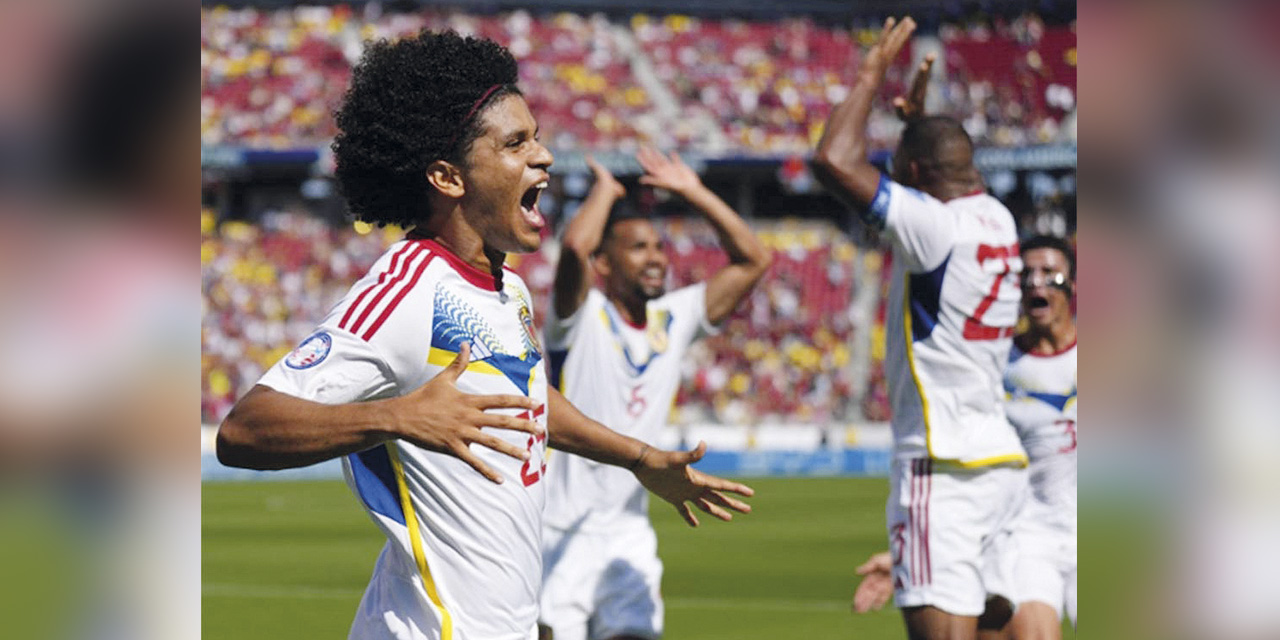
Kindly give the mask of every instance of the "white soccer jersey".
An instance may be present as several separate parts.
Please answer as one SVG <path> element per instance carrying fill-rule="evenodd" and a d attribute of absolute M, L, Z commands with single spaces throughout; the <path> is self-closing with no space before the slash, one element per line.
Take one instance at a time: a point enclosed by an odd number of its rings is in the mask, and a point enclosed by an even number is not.
<path fill-rule="evenodd" d="M 1058 354 L 1044 356 L 1013 349 L 1004 378 L 1004 385 L 1007 395 L 1006 410 L 1030 458 L 1029 476 L 1033 496 L 1026 508 L 1032 521 L 1039 525 L 1073 535 L 1076 531 L 1077 483 L 1076 421 L 1077 413 L 1077 351 L 1075 343 Z"/>
<path fill-rule="evenodd" d="M 532 452 L 528 463 L 476 445 L 471 450 L 506 480 L 495 485 L 461 460 L 398 440 L 343 458 L 347 482 L 388 539 L 351 627 L 351 639 L 527 640 L 535 625 L 541 580 L 541 519 L 544 503 L 543 464 L 546 440 L 510 430 L 491 429 L 487 432 Z M 531 298 L 525 285 L 513 271 L 505 272 L 499 292 L 492 276 L 468 265 L 433 240 L 411 239 L 394 244 L 336 306 L 312 336 L 264 375 L 260 383 L 296 397 L 333 404 L 397 396 L 417 389 L 451 363 L 463 342 L 471 342 L 471 362 L 456 384 L 461 391 L 473 394 L 523 394 L 546 403 L 546 381 L 531 313 Z M 545 411 L 533 416 L 545 425 Z"/>
<path fill-rule="evenodd" d="M 706 321 L 705 282 L 671 292 L 648 303 L 644 327 L 630 326 L 601 292 L 592 289 L 579 309 L 567 319 L 549 318 L 545 330 L 551 380 L 569 400 L 586 415 L 619 432 L 652 444 L 665 424 L 680 382 L 682 360 L 689 345 L 701 335 L 713 331 Z M 548 465 L 548 504 L 545 516 L 547 527 L 599 531 L 637 523 L 648 524 L 648 495 L 630 471 L 564 453 L 552 453 Z"/>
<path fill-rule="evenodd" d="M 891 397 L 895 455 L 902 460 L 928 457 L 943 466 L 981 467 L 996 464 L 1025 464 L 1026 457 L 1002 407 L 1001 380 L 1017 318 L 1020 295 L 1018 276 L 1022 268 L 1013 216 L 998 200 L 981 191 L 945 202 L 882 177 L 877 194 L 866 216 L 893 245 L 894 271 L 889 300 L 886 371 Z"/>

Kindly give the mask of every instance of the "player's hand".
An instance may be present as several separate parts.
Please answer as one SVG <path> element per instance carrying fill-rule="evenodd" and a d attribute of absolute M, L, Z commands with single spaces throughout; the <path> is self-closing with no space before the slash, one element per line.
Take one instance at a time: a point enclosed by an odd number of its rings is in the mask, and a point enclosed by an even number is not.
<path fill-rule="evenodd" d="M 587 155 L 585 159 L 588 166 L 593 172 L 595 181 L 592 190 L 600 190 L 610 195 L 615 199 L 620 199 L 626 196 L 626 189 L 615 177 L 609 170 L 595 160 L 593 156 Z"/>
<path fill-rule="evenodd" d="M 873 555 L 863 564 L 856 569 L 856 573 L 863 577 L 855 590 L 852 602 L 852 610 L 857 613 L 865 613 L 869 611 L 881 609 L 893 594 L 892 575 L 892 561 L 889 551 L 884 551 Z"/>
<path fill-rule="evenodd" d="M 932 66 L 936 59 L 935 53 L 928 53 L 918 67 L 909 92 L 907 96 L 896 96 L 893 101 L 894 108 L 899 118 L 906 123 L 923 117 L 928 82 Z"/>
<path fill-rule="evenodd" d="M 536 422 L 511 416 L 487 412 L 491 409 L 537 409 L 538 402 L 530 397 L 515 395 L 477 395 L 462 393 L 455 384 L 469 362 L 469 344 L 464 343 L 454 361 L 434 378 L 409 394 L 387 400 L 397 436 L 427 449 L 452 455 L 464 461 L 495 483 L 503 483 L 502 476 L 486 465 L 470 450 L 469 445 L 477 444 L 520 460 L 528 460 L 527 450 L 484 432 L 482 428 L 496 428 L 525 432 L 536 435 L 544 431 Z"/>
<path fill-rule="evenodd" d="M 697 527 L 699 522 L 688 503 L 692 503 L 699 509 L 727 522 L 733 518 L 729 510 L 745 513 L 751 512 L 751 505 L 724 494 L 728 491 L 748 498 L 755 493 L 750 487 L 697 471 L 690 466 L 702 458 L 706 451 L 705 442 L 700 442 L 696 450 L 685 452 L 666 451 L 653 448 L 644 450 L 634 474 L 645 488 L 672 504 L 690 526 Z"/>
<path fill-rule="evenodd" d="M 912 18 L 906 16 L 900 23 L 891 17 L 886 19 L 883 29 L 877 40 L 867 52 L 859 69 L 859 73 L 863 80 L 872 82 L 878 85 L 883 80 L 885 73 L 888 68 L 898 56 L 916 28 L 916 24 Z"/>
<path fill-rule="evenodd" d="M 694 189 L 704 185 L 696 172 L 682 161 L 679 155 L 674 152 L 667 156 L 650 147 L 641 147 L 636 157 L 646 173 L 638 179 L 641 184 L 665 189 L 684 196 Z"/>

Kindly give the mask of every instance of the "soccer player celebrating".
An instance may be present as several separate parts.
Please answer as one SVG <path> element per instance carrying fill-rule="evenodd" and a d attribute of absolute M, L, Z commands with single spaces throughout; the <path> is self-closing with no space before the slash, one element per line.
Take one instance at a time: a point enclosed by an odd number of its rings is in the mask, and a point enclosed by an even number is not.
<path fill-rule="evenodd" d="M 404 241 L 393 244 L 300 346 L 269 370 L 223 421 L 216 444 L 220 461 L 235 466 L 268 469 L 303 466 L 341 455 L 348 483 L 387 539 L 351 628 L 352 639 L 528 640 L 536 635 L 546 445 L 630 470 L 645 487 L 672 503 L 691 524 L 697 524 L 688 503 L 722 518 L 750 507 L 722 492 L 751 495 L 749 487 L 708 476 L 689 467 L 706 449 L 670 453 L 617 433 L 584 416 L 547 384 L 528 290 L 517 275 L 502 268 L 506 253 L 537 250 L 544 221 L 536 205 L 553 156 L 537 139 L 537 125 L 516 85 L 518 67 L 508 51 L 492 41 L 425 31 L 413 38 L 371 43 L 355 70 L 337 120 L 341 132 L 334 144 L 338 179 L 351 209 L 367 221 L 413 227 Z"/>
<path fill-rule="evenodd" d="M 591 192 L 565 230 L 553 294 L 553 313 L 545 330 L 553 383 L 586 415 L 645 442 L 653 442 L 664 425 L 679 385 L 681 362 L 690 344 L 728 317 L 767 269 L 772 258 L 745 222 L 678 158 L 645 148 L 636 156 L 646 172 L 640 183 L 675 192 L 700 210 L 717 230 L 730 262 L 707 280 L 667 293 L 663 290 L 669 262 L 659 232 L 646 217 L 609 215 L 615 203 L 626 191 L 607 169 L 589 160 L 596 179 Z M 646 492 L 627 471 L 575 456 L 553 455 L 548 465 L 544 541 L 544 585 L 540 623 L 558 640 L 660 638 L 663 627 L 663 605 L 660 593 L 662 568 L 655 534 L 649 522 Z M 602 277 L 604 291 L 590 287 L 595 273 Z M 713 497 L 705 507 L 725 506 Z"/>
<path fill-rule="evenodd" d="M 886 511 L 896 599 L 911 638 L 973 638 L 987 599 L 982 556 L 998 529 L 1012 514 L 1025 483 L 1026 456 L 1002 406 L 1001 380 L 1017 316 L 1020 262 L 1013 216 L 998 200 L 986 194 L 980 174 L 973 164 L 973 142 L 953 118 L 922 116 L 923 79 L 906 112 L 908 122 L 893 160 L 892 179 L 868 162 L 867 122 L 872 103 L 888 69 L 916 28 L 910 17 L 897 24 L 891 17 L 865 57 L 847 99 L 833 110 L 813 160 L 816 177 L 892 245 L 894 276 L 890 293 L 886 370 L 893 410 L 892 429 L 894 440 L 890 496 Z"/>
<path fill-rule="evenodd" d="M 1007 395 L 1006 410 L 1030 458 L 1029 475 L 1031 494 L 1012 524 L 1008 541 L 1002 541 L 998 562 L 1002 565 L 1008 598 L 1017 605 L 1010 627 L 1014 638 L 1059 638 L 1064 608 L 1074 627 L 1076 623 L 1077 543 L 1077 450 L 1076 431 L 1077 409 L 1077 331 L 1070 304 L 1075 292 L 1075 257 L 1070 245 L 1057 237 L 1038 236 L 1023 243 L 1022 306 L 1028 329 L 1017 337 L 1003 378 Z"/>
<path fill-rule="evenodd" d="M 1077 329 L 1069 305 L 1075 293 L 1075 257 L 1069 245 L 1059 238 L 1040 236 L 1023 243 L 1022 307 L 1028 330 L 1016 337 L 1004 378 L 1007 395 L 1006 410 L 1030 458 L 1029 474 L 1031 495 L 992 551 L 1002 580 L 994 587 L 1017 606 L 1009 627 L 982 637 L 1012 637 L 1018 640 L 1061 638 L 1061 619 L 1064 608 L 1074 627 L 1076 620 L 1077 449 L 1076 445 Z M 853 606 L 858 613 L 882 607 L 893 590 L 892 560 L 888 551 L 871 556 L 856 572 L 864 577 L 856 589 Z"/>

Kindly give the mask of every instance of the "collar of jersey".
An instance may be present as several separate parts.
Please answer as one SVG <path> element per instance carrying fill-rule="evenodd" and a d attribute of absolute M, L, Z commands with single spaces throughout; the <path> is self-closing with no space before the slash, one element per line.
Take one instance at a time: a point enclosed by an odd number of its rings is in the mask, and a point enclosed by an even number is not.
<path fill-rule="evenodd" d="M 470 283 L 480 288 L 492 291 L 498 291 L 497 282 L 492 274 L 485 272 L 466 262 L 439 243 L 434 240 L 410 235 L 408 239 L 411 241 L 421 243 L 434 253 L 443 258 L 456 273 Z"/>

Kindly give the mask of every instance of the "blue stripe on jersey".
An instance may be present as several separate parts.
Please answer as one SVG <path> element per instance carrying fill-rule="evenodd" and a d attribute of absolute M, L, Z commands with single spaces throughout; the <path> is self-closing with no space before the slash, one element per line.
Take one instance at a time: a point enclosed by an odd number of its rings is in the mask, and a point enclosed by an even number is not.
<path fill-rule="evenodd" d="M 883 229 L 886 223 L 891 199 L 890 192 L 890 179 L 881 173 L 876 194 L 866 209 L 859 212 L 859 216 L 863 222 L 877 230 Z"/>
<path fill-rule="evenodd" d="M 529 395 L 530 374 L 534 368 L 541 360 L 541 356 L 536 352 L 530 352 L 521 357 L 500 353 L 496 353 L 482 361 L 491 365 L 500 371 L 514 384 L 519 388 L 522 394 Z"/>
<path fill-rule="evenodd" d="M 403 525 L 407 523 L 399 500 L 398 485 L 385 444 L 364 451 L 348 455 L 348 457 L 358 494 L 371 511 L 387 517 Z"/>
<path fill-rule="evenodd" d="M 909 275 L 910 310 L 912 315 L 912 341 L 919 341 L 929 338 L 939 319 L 941 289 L 950 257 L 949 253 L 939 266 L 933 270 L 925 273 Z"/>
<path fill-rule="evenodd" d="M 550 350 L 547 352 L 550 383 L 556 390 L 563 392 L 562 383 L 563 368 L 569 351 L 561 349 L 559 350 Z"/>
<path fill-rule="evenodd" d="M 1065 395 L 1042 392 L 1036 392 L 1030 391 L 1026 392 L 1026 396 L 1040 400 L 1049 404 L 1061 411 L 1065 410 L 1065 406 L 1071 398 L 1076 396 L 1075 389 L 1069 394 Z"/>
<path fill-rule="evenodd" d="M 525 395 L 529 395 L 530 373 L 541 360 L 541 354 L 531 350 L 519 356 L 501 352 L 505 347 L 482 316 L 459 298 L 446 290 L 438 288 L 435 294 L 431 347 L 458 354 L 463 342 L 471 343 L 471 361 L 487 363 L 500 371 Z"/>

